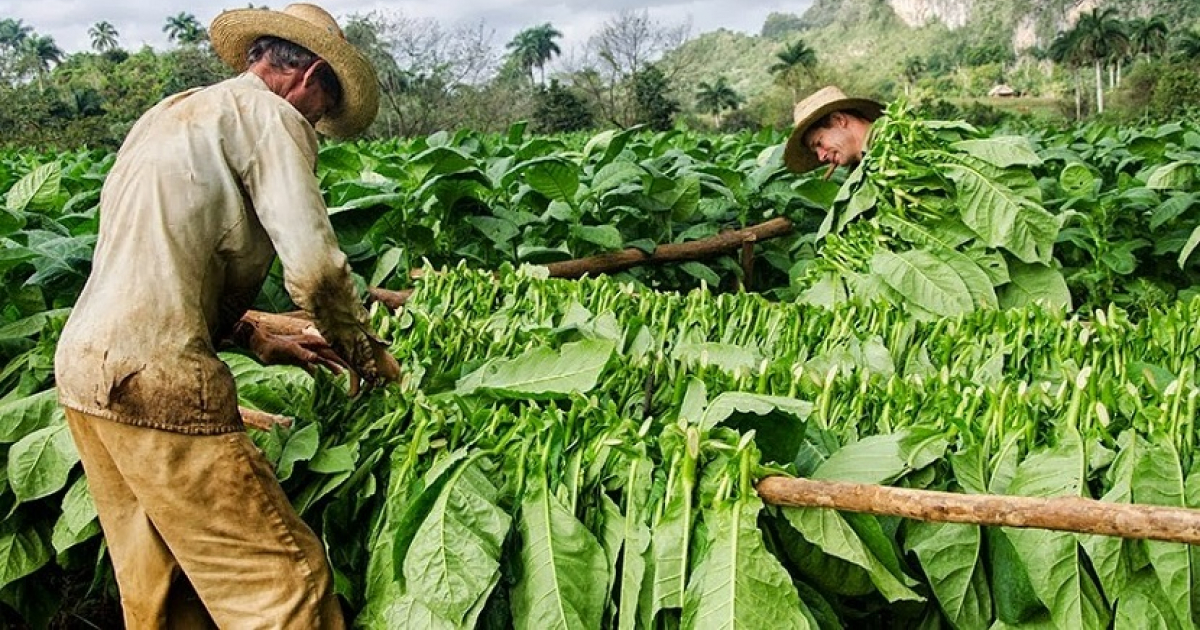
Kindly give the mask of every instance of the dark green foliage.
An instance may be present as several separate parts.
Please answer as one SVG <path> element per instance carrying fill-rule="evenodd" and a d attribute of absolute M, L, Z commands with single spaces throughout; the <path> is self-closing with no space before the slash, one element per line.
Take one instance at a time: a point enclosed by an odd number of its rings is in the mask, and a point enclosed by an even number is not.
<path fill-rule="evenodd" d="M 651 64 L 633 76 L 633 88 L 637 122 L 655 131 L 664 131 L 672 128 L 675 114 L 680 111 L 679 103 L 669 97 L 670 84 L 663 72 L 655 65 Z"/>
<path fill-rule="evenodd" d="M 554 133 L 578 131 L 588 129 L 593 125 L 594 119 L 585 102 L 570 89 L 561 85 L 558 80 L 552 78 L 549 87 L 539 90 L 535 99 L 536 103 L 533 119 L 537 130 L 543 133 Z"/>
<path fill-rule="evenodd" d="M 760 31 L 761 36 L 768 39 L 779 40 L 783 40 L 788 38 L 795 33 L 803 29 L 804 23 L 801 17 L 791 13 L 786 13 L 772 12 L 766 18 Z"/>

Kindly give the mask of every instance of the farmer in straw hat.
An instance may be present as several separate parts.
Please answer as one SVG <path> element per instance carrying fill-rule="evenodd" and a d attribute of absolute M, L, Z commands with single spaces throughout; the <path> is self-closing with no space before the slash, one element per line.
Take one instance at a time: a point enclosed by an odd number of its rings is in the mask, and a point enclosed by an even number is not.
<path fill-rule="evenodd" d="M 881 115 L 882 105 L 874 100 L 847 97 L 837 86 L 828 86 L 819 90 L 796 105 L 794 111 L 794 128 L 785 148 L 784 160 L 787 167 L 794 172 L 806 172 L 823 163 L 830 164 L 824 178 L 829 177 L 837 166 L 854 166 L 862 159 L 872 122 Z"/>
<path fill-rule="evenodd" d="M 211 42 L 219 57 L 241 74 L 215 85 L 170 96 L 144 114 L 128 134 L 101 192 L 99 233 L 92 272 L 62 334 L 55 361 L 58 392 L 94 498 L 118 582 L 126 627 L 139 629 L 189 626 L 335 628 L 344 626 L 324 548 L 290 505 L 269 464 L 245 433 L 231 370 L 219 359 L 215 348 L 230 342 L 246 347 L 263 361 L 350 371 L 352 392 L 399 378 L 399 365 L 372 331 L 332 229 L 314 173 L 318 132 L 339 137 L 355 135 L 372 123 L 378 107 L 377 79 L 371 65 L 345 39 L 334 18 L 317 6 L 295 3 L 279 11 L 248 9 L 224 12 L 210 25 Z M 278 254 L 289 294 L 312 318 L 321 335 L 273 336 L 242 319 Z"/>

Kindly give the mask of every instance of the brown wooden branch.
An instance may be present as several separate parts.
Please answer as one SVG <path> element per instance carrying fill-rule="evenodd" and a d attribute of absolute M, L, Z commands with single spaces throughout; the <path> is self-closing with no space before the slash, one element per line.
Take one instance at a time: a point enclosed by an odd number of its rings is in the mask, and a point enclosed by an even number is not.
<path fill-rule="evenodd" d="M 1200 510 L 1139 504 L 1112 503 L 1079 497 L 1042 498 L 993 495 L 977 495 L 842 482 L 773 476 L 762 479 L 757 485 L 758 493 L 765 503 L 782 506 L 831 508 L 842 511 L 858 512 L 928 521 L 1026 528 L 1035 528 L 1138 539 L 1148 539 L 1200 545 Z"/>
<path fill-rule="evenodd" d="M 286 416 L 270 413 L 239 406 L 239 412 L 245 425 L 254 428 L 265 431 L 269 431 L 272 426 L 278 425 L 284 428 L 289 428 L 292 424 L 292 419 Z"/>
<path fill-rule="evenodd" d="M 621 251 L 583 258 L 545 264 L 551 277 L 571 278 L 614 272 L 642 264 L 687 261 L 705 259 L 740 249 L 746 241 L 760 241 L 785 235 L 792 231 L 793 225 L 789 219 L 780 217 L 738 230 L 730 230 L 711 237 L 694 241 L 658 245 L 651 255 L 638 248 L 628 248 Z"/>

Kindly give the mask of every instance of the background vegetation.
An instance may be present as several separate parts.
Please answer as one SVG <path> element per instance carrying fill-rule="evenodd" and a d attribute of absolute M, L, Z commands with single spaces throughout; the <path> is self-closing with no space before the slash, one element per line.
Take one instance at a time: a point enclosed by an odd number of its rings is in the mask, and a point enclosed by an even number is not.
<path fill-rule="evenodd" d="M 757 36 L 723 30 L 695 35 L 684 25 L 661 24 L 642 11 L 626 11 L 610 19 L 576 54 L 563 58 L 560 33 L 551 23 L 529 26 L 501 47 L 494 44 L 485 25 L 447 27 L 433 20 L 380 12 L 346 17 L 346 36 L 370 56 L 379 70 L 385 102 L 371 137 L 412 137 L 461 128 L 501 132 L 518 120 L 531 121 L 530 132 L 552 132 L 645 125 L 657 131 L 679 125 L 701 130 L 786 129 L 794 102 L 828 82 L 838 82 L 845 90 L 888 100 L 904 95 L 943 118 L 960 117 L 985 125 L 1020 117 L 1053 122 L 1099 116 L 1111 121 L 1179 118 L 1198 102 L 1200 88 L 1194 78 L 1200 67 L 1200 1 L 1070 2 L 1059 0 L 947 2 L 944 11 L 915 26 L 897 13 L 906 4 L 898 0 L 819 0 L 803 15 L 771 14 Z M 0 114 L 3 145 L 67 149 L 83 147 L 115 148 L 136 116 L 160 98 L 186 88 L 214 82 L 230 75 L 210 51 L 204 26 L 190 13 L 163 18 L 170 49 L 125 50 L 116 27 L 102 20 L 88 28 L 93 50 L 68 54 L 33 25 L 0 16 L 0 97 L 7 105 Z M 958 21 L 955 6 L 969 18 Z"/>

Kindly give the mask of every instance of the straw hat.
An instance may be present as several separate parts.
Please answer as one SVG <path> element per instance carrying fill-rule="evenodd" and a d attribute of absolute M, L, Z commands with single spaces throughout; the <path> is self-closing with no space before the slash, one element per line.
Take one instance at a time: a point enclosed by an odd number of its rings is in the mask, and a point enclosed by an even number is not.
<path fill-rule="evenodd" d="M 337 110 L 326 114 L 317 124 L 316 129 L 325 135 L 342 138 L 357 135 L 372 123 L 377 113 L 379 98 L 378 80 L 370 62 L 349 42 L 332 16 L 323 9 L 313 4 L 294 3 L 279 11 L 260 9 L 241 9 L 224 11 L 213 20 L 209 30 L 212 47 L 221 60 L 238 72 L 246 70 L 248 49 L 257 38 L 264 36 L 278 37 L 306 48 L 329 63 L 340 82 L 343 92 L 342 102 Z"/>
<path fill-rule="evenodd" d="M 803 100 L 794 107 L 794 129 L 787 142 L 784 157 L 785 165 L 791 170 L 797 172 L 807 172 L 820 164 L 818 156 L 803 143 L 803 137 L 811 126 L 825 116 L 836 111 L 852 111 L 872 122 L 881 115 L 883 108 L 881 103 L 868 99 L 847 97 L 837 86 L 826 86 Z"/>

